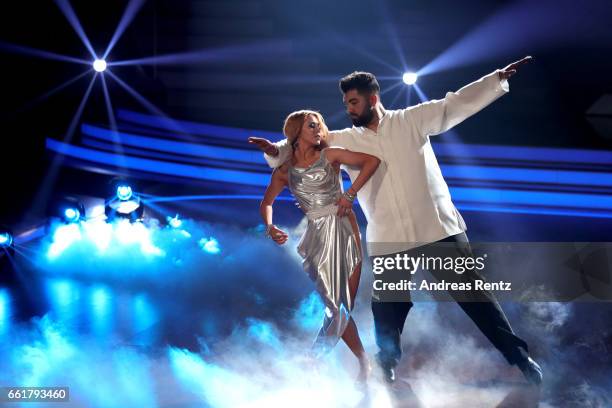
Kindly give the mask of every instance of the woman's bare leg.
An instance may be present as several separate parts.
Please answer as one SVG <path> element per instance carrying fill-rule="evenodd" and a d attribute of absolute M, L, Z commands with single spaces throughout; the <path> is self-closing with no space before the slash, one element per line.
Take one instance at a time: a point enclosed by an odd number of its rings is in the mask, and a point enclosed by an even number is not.
<path fill-rule="evenodd" d="M 351 302 L 354 303 L 357 293 L 360 281 L 361 271 L 361 267 L 362 263 L 360 261 L 356 266 L 351 275 L 349 279 L 349 289 L 351 298 Z M 354 212 L 352 210 L 348 216 L 350 222 L 352 227 L 354 236 L 356 241 L 357 249 L 358 247 L 361 257 L 363 258 L 361 251 L 361 243 L 359 229 Z"/>
<path fill-rule="evenodd" d="M 347 326 L 342 336 L 343 340 L 349 348 L 358 359 L 362 358 L 366 354 L 360 339 L 357 327 L 352 317 L 351 317 Z"/>
<path fill-rule="evenodd" d="M 359 373 L 357 379 L 360 382 L 365 382 L 369 375 L 371 369 L 370 364 L 359 335 L 357 327 L 352 317 L 351 317 L 347 326 L 342 336 L 343 340 L 359 361 Z"/>
<path fill-rule="evenodd" d="M 370 364 L 361 341 L 357 327 L 352 317 L 351 317 L 347 326 L 342 336 L 343 340 L 359 361 L 360 369 L 358 377 L 358 381 L 365 382 L 369 374 L 370 368 Z M 361 262 L 359 262 L 351 274 L 349 281 L 349 290 L 352 304 L 354 305 L 359 285 L 361 272 Z M 358 226 L 356 220 L 355 214 L 351 212 L 349 216 L 356 242 L 360 252 L 361 252 L 361 244 Z"/>

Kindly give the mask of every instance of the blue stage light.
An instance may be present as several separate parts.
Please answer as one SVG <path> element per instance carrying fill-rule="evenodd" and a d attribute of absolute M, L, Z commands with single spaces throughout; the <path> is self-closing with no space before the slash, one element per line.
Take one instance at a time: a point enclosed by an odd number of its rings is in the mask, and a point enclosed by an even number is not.
<path fill-rule="evenodd" d="M 58 198 L 52 200 L 49 206 L 49 211 L 48 216 L 52 218 L 60 218 L 65 224 L 77 223 L 84 220 L 86 217 L 86 211 L 84 206 L 77 197 L 67 196 L 66 197 Z"/>
<path fill-rule="evenodd" d="M 81 214 L 79 210 L 78 209 L 69 207 L 64 210 L 64 217 L 67 222 L 78 222 L 80 219 Z"/>
<path fill-rule="evenodd" d="M 403 74 L 402 78 L 403 82 L 407 85 L 411 85 L 415 84 L 418 78 L 418 75 L 415 73 L 411 72 L 407 72 Z"/>
<path fill-rule="evenodd" d="M 13 238 L 11 234 L 8 232 L 2 232 L 4 233 L 0 233 L 0 248 L 7 248 L 11 246 L 13 242 Z"/>
<path fill-rule="evenodd" d="M 175 217 L 167 217 L 168 224 L 173 228 L 180 228 L 182 225 L 182 221 L 177 214 Z"/>
<path fill-rule="evenodd" d="M 140 197 L 135 191 L 135 187 L 133 183 L 126 180 L 118 180 L 116 179 L 111 181 L 112 190 L 115 194 L 113 197 L 105 201 L 105 214 L 107 217 L 107 221 L 112 221 L 117 217 L 130 219 L 132 221 L 136 221 L 142 219 L 144 212 L 144 208 Z"/>
<path fill-rule="evenodd" d="M 96 59 L 92 64 L 95 71 L 100 73 L 105 71 L 107 67 L 107 64 L 105 60 L 101 59 Z"/>
<path fill-rule="evenodd" d="M 220 253 L 221 250 L 218 242 L 215 238 L 211 237 L 209 238 L 202 238 L 198 243 L 201 249 L 207 253 L 212 254 L 216 254 Z"/>
<path fill-rule="evenodd" d="M 133 193 L 132 188 L 128 185 L 123 185 L 123 184 L 118 186 L 116 191 L 117 197 L 119 200 L 126 201 L 130 199 L 132 197 Z"/>

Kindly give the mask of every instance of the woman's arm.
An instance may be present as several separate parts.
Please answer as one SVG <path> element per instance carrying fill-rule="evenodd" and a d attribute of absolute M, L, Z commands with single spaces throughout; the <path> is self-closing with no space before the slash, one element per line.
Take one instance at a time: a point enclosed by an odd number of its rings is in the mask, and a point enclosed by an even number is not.
<path fill-rule="evenodd" d="M 273 204 L 276 198 L 287 184 L 287 179 L 282 167 L 274 170 L 269 184 L 265 192 L 264 197 L 260 204 L 260 213 L 266 227 L 266 234 L 270 236 L 277 244 L 282 245 L 287 241 L 288 235 L 283 231 L 277 228 L 273 223 Z"/>
<path fill-rule="evenodd" d="M 257 137 L 248 137 L 248 143 L 254 145 L 264 153 L 264 158 L 270 167 L 275 168 L 279 167 L 287 160 L 291 157 L 293 150 L 286 139 L 273 143 L 268 139 Z M 327 144 L 346 148 L 351 148 L 348 144 L 350 141 L 346 131 L 329 131 L 326 136 L 326 140 Z"/>
<path fill-rule="evenodd" d="M 329 148 L 324 150 L 328 161 L 333 164 L 337 163 L 346 165 L 359 167 L 361 169 L 359 174 L 351 186 L 343 196 L 337 201 L 338 209 L 338 216 L 346 215 L 352 207 L 352 203 L 358 192 L 374 173 L 380 164 L 380 159 L 369 154 L 353 152 L 348 150 L 335 148 Z"/>

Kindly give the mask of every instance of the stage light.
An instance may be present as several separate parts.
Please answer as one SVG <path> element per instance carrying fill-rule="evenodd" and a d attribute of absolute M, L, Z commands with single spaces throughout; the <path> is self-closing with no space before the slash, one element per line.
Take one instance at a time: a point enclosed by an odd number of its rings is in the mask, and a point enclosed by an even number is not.
<path fill-rule="evenodd" d="M 116 194 L 118 199 L 122 201 L 126 201 L 130 199 L 132 197 L 133 193 L 132 188 L 128 185 L 126 185 L 122 184 L 117 187 Z"/>
<path fill-rule="evenodd" d="M 112 221 L 117 217 L 130 219 L 132 221 L 136 221 L 142 218 L 144 213 L 144 208 L 140 197 L 134 190 L 133 183 L 119 179 L 115 179 L 111 181 L 112 190 L 115 195 L 110 199 L 106 200 L 105 205 L 105 212 L 108 221 Z"/>
<path fill-rule="evenodd" d="M 92 64 L 95 71 L 100 73 L 105 71 L 107 66 L 107 64 L 105 60 L 101 59 L 96 59 Z"/>
<path fill-rule="evenodd" d="M 418 75 L 415 73 L 411 72 L 407 72 L 405 73 L 404 73 L 402 78 L 403 82 L 407 85 L 411 85 L 415 84 L 418 78 Z"/>
<path fill-rule="evenodd" d="M 169 226 L 176 229 L 181 227 L 182 225 L 182 221 L 177 214 L 175 217 L 169 217 L 168 215 L 167 219 Z"/>
<path fill-rule="evenodd" d="M 78 222 L 80 219 L 81 214 L 79 210 L 78 209 L 69 207 L 64 210 L 64 219 L 68 222 Z"/>
<path fill-rule="evenodd" d="M 49 201 L 47 214 L 50 222 L 55 219 L 59 219 L 67 224 L 78 223 L 86 218 L 86 211 L 82 202 L 80 202 L 79 198 L 74 196 L 65 196 L 63 197 L 54 197 Z"/>
<path fill-rule="evenodd" d="M 202 238 L 198 243 L 201 249 L 206 252 L 210 254 L 218 254 L 221 250 L 218 242 L 215 238 L 211 237 L 212 238 Z"/>
<path fill-rule="evenodd" d="M 13 238 L 11 234 L 8 232 L 3 232 L 1 233 L 0 234 L 0 248 L 7 248 L 11 246 L 13 242 Z"/>

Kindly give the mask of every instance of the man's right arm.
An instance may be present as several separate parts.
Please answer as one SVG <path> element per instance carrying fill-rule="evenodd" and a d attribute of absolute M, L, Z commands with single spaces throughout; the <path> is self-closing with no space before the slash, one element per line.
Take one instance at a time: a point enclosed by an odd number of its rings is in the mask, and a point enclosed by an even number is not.
<path fill-rule="evenodd" d="M 277 148 L 277 154 L 275 155 L 264 152 L 264 157 L 268 164 L 272 168 L 276 168 L 283 164 L 290 156 L 292 151 L 291 147 L 288 142 L 286 138 L 278 142 L 272 144 Z"/>
<path fill-rule="evenodd" d="M 268 139 L 253 137 L 249 137 L 248 142 L 255 145 L 264 152 L 264 158 L 271 168 L 276 168 L 278 167 L 288 160 L 292 152 L 291 147 L 286 138 L 276 143 L 271 143 Z M 328 144 L 340 147 L 346 147 L 341 143 L 336 143 L 336 141 L 342 142 L 345 138 L 340 138 L 338 139 L 335 137 L 338 131 L 329 131 L 327 139 Z"/>
<path fill-rule="evenodd" d="M 248 142 L 254 145 L 264 153 L 264 157 L 271 168 L 277 168 L 287 160 L 291 152 L 291 148 L 287 143 L 286 139 L 280 141 L 275 144 L 264 138 L 254 137 L 249 137 Z"/>

